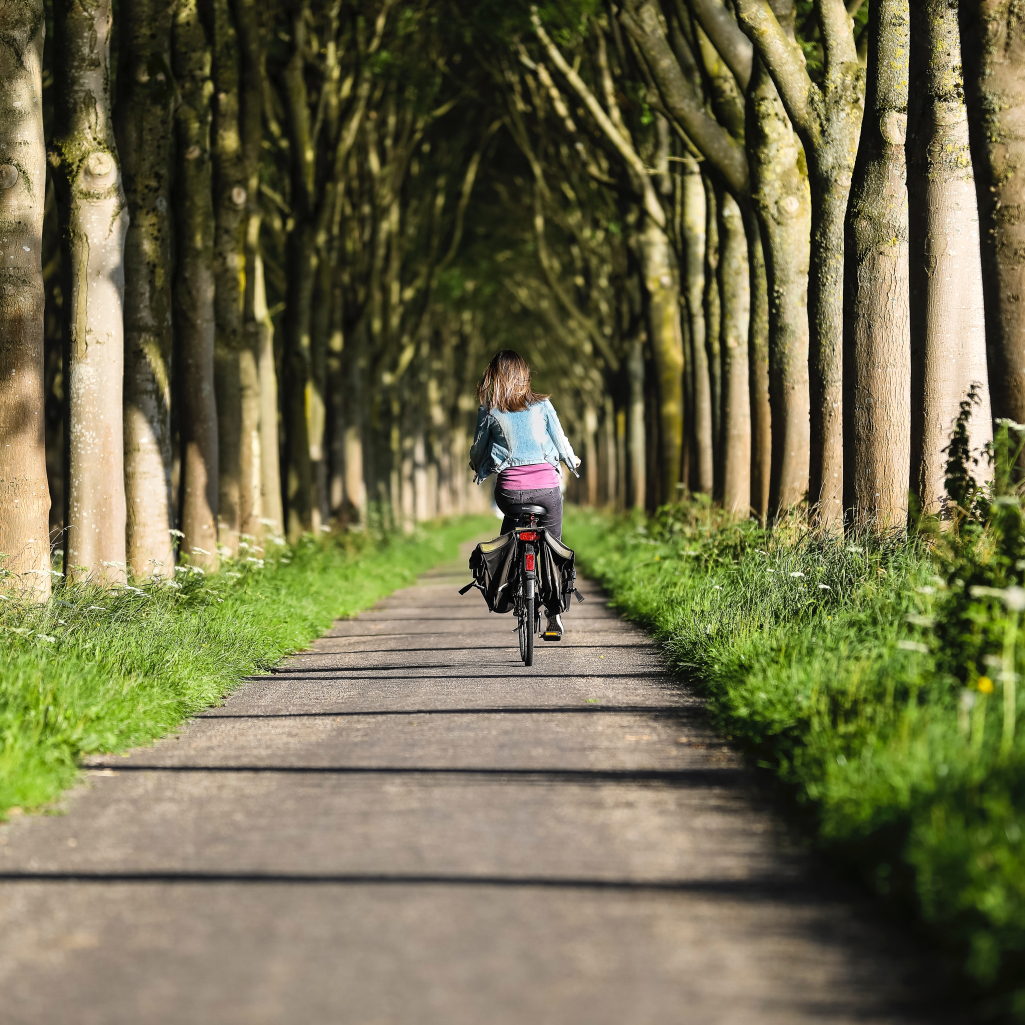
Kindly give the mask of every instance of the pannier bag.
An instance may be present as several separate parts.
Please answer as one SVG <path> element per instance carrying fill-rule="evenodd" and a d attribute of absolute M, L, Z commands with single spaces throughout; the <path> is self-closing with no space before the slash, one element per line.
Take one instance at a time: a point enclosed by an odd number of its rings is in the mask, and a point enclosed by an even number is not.
<path fill-rule="evenodd" d="M 461 595 L 475 587 L 482 592 L 490 610 L 497 613 L 512 612 L 515 595 L 519 589 L 521 566 L 516 557 L 517 547 L 514 534 L 505 534 L 493 540 L 480 543 L 470 555 L 469 566 L 474 578 L 472 583 L 460 590 Z M 543 607 L 568 610 L 572 594 L 576 593 L 578 602 L 584 600 L 575 587 L 575 553 L 560 541 L 545 534 L 545 545 L 540 546 L 537 558 L 537 593 Z"/>

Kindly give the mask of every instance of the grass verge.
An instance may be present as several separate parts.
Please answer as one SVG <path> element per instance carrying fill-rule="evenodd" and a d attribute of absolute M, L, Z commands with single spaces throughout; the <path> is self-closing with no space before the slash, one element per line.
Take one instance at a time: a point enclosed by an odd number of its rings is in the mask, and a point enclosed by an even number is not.
<path fill-rule="evenodd" d="M 0 811 L 32 808 L 49 802 L 74 781 L 81 754 L 115 752 L 146 743 L 176 728 L 186 716 L 219 700 L 248 675 L 268 669 L 284 655 L 300 649 L 326 629 L 334 619 L 355 614 L 438 563 L 455 557 L 461 542 L 494 528 L 493 517 L 462 517 L 425 528 L 410 537 L 376 539 L 362 533 L 302 541 L 295 547 L 281 547 L 259 559 L 251 557 L 210 576 L 180 566 L 173 582 L 105 590 L 87 587 L 62 587 L 45 606 L 25 607 L 5 599 L 0 605 L 0 628 L 4 649 L 0 655 Z"/>
<path fill-rule="evenodd" d="M 696 504 L 663 511 L 652 520 L 620 518 L 569 510 L 566 533 L 585 570 L 605 584 L 619 609 L 663 640 L 669 665 L 703 692 L 717 727 L 743 744 L 757 763 L 776 774 L 820 849 L 901 910 L 916 915 L 925 932 L 964 967 L 964 983 L 981 1019 L 1025 1020 L 1025 733 L 1020 724 L 1022 703 L 1012 681 L 1025 670 L 1025 644 L 1015 642 L 1025 592 L 1009 578 L 993 579 L 1000 547 L 989 528 L 971 558 L 942 556 L 933 542 L 913 537 L 838 541 L 817 539 L 791 522 L 769 532 Z M 1025 553 L 1010 553 L 1010 574 L 1025 570 Z"/>

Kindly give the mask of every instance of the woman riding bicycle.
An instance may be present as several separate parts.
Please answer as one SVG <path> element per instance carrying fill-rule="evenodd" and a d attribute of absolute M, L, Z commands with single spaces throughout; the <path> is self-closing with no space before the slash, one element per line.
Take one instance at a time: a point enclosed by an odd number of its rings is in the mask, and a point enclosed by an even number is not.
<path fill-rule="evenodd" d="M 561 539 L 563 503 L 560 486 L 559 465 L 562 460 L 574 474 L 580 463 L 563 431 L 557 414 L 548 396 L 533 392 L 530 387 L 530 368 L 515 351 L 502 350 L 491 360 L 477 389 L 480 404 L 470 460 L 478 484 L 494 473 L 498 473 L 494 499 L 505 516 L 501 533 L 509 533 L 516 524 L 508 512 L 512 507 L 527 504 L 543 507 L 546 511 L 539 523 L 554 538 Z M 563 627 L 558 608 L 546 609 L 548 620 L 546 633 L 562 635 Z"/>

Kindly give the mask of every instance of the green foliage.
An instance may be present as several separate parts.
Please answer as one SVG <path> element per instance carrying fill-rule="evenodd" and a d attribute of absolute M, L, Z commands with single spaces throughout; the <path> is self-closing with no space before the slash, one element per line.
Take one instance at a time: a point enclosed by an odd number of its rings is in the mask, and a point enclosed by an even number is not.
<path fill-rule="evenodd" d="M 601 13 L 601 0 L 560 0 L 556 3 L 533 0 L 480 0 L 473 4 L 471 17 L 476 28 L 494 39 L 506 42 L 519 35 L 533 34 L 530 18 L 531 8 L 537 7 L 540 20 L 560 45 L 572 45 L 587 33 L 587 20 Z"/>
<path fill-rule="evenodd" d="M 352 534 L 304 540 L 294 547 L 279 546 L 273 554 L 256 552 L 212 576 L 182 565 L 171 582 L 108 590 L 86 587 L 62 587 L 45 606 L 21 606 L 7 599 L 0 604 L 0 809 L 44 805 L 75 779 L 77 759 L 84 754 L 119 751 L 149 742 L 177 727 L 185 717 L 217 701 L 249 674 L 264 671 L 285 655 L 303 647 L 339 617 L 353 615 L 438 562 L 456 555 L 460 541 L 494 527 L 491 517 L 463 517 L 401 539 Z"/>
<path fill-rule="evenodd" d="M 964 965 L 966 978 L 986 1014 L 1012 1013 L 1025 1022 L 1025 732 L 1017 727 L 1022 705 L 1014 684 L 1025 663 L 1019 642 L 1023 520 L 1017 497 L 968 486 L 965 473 L 960 480 L 969 503 L 954 526 L 917 534 L 837 540 L 816 537 L 794 520 L 771 531 L 736 521 L 699 502 L 663 510 L 649 522 L 577 513 L 567 521 L 567 540 L 577 549 L 583 565 L 609 588 L 619 608 L 663 639 L 670 666 L 706 695 L 711 716 L 720 729 L 741 741 L 758 764 L 776 774 L 823 853 L 923 923 L 926 934 Z M 998 432 L 997 479 L 1009 479 L 1005 457 L 1013 457 L 1018 446 Z"/>

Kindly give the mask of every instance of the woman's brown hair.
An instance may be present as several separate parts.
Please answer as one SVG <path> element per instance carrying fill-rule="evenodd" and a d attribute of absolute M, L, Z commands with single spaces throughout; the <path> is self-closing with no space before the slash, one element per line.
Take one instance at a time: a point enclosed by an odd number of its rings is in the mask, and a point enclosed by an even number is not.
<path fill-rule="evenodd" d="M 501 412 L 517 412 L 525 410 L 534 404 L 548 398 L 548 395 L 536 393 L 530 389 L 531 370 L 525 360 L 513 350 L 502 350 L 495 355 L 486 369 L 477 390 L 478 403 L 488 409 L 496 409 Z"/>

